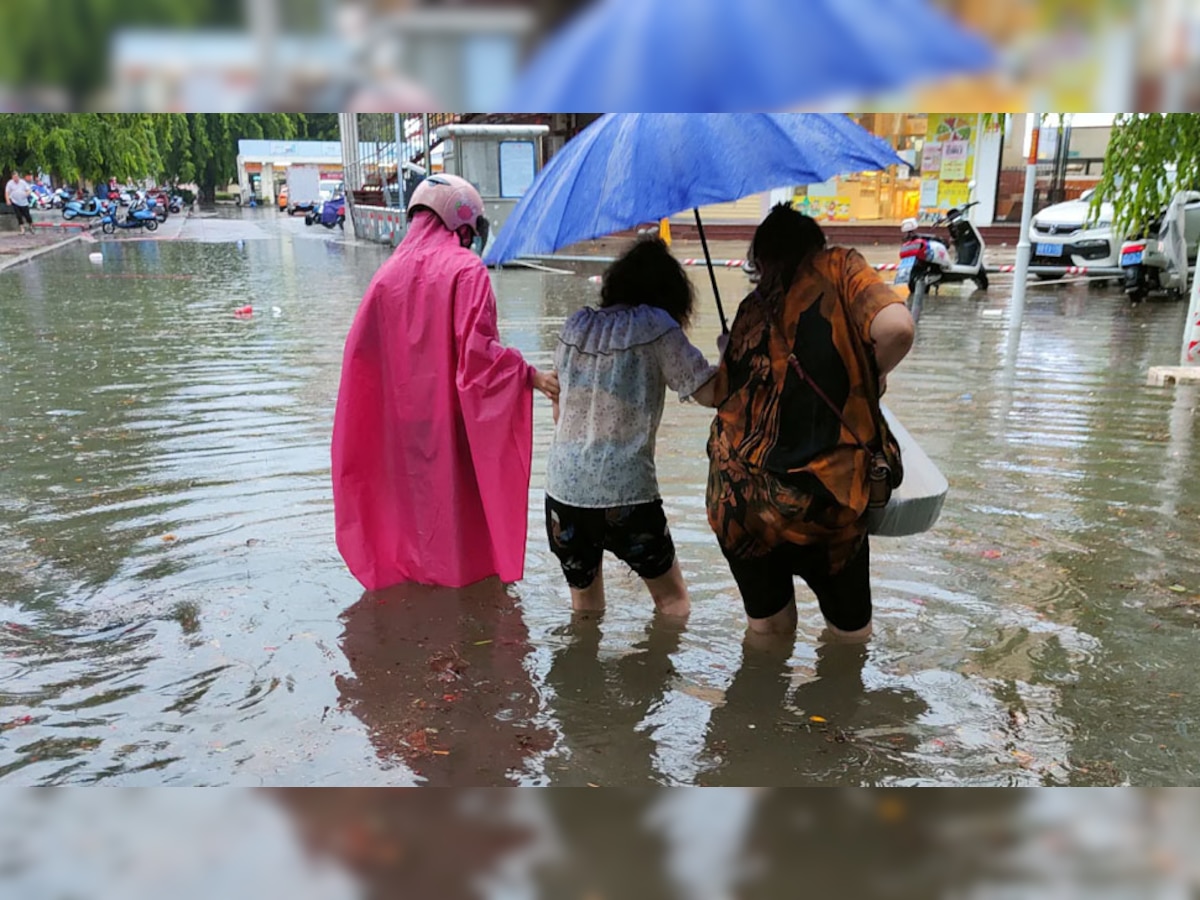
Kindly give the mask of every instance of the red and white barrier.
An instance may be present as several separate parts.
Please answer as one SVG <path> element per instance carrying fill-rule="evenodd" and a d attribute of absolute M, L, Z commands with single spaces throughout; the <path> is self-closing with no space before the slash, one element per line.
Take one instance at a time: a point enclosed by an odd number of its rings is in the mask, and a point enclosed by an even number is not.
<path fill-rule="evenodd" d="M 1032 274 L 1047 274 L 1085 276 L 1089 275 L 1110 277 L 1123 275 L 1123 270 L 1114 267 L 1058 266 L 1031 266 L 1028 271 Z M 742 268 L 747 261 L 743 259 L 720 259 L 711 261 L 714 268 Z M 1015 272 L 1016 267 L 1013 263 L 994 267 L 988 267 L 984 270 L 990 274 Z M 899 269 L 900 263 L 881 263 L 873 265 L 873 270 L 893 272 Z M 679 260 L 684 267 L 702 267 L 707 265 L 706 260 L 689 258 Z M 597 284 L 601 283 L 601 276 L 591 276 L 589 282 Z M 596 258 L 594 262 L 612 262 Z"/>

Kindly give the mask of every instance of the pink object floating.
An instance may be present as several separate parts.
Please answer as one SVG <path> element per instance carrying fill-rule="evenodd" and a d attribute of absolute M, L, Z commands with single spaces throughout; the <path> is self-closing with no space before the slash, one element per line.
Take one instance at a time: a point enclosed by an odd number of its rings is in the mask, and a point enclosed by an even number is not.
<path fill-rule="evenodd" d="M 253 316 L 253 310 L 252 306 L 248 305 L 237 309 L 234 312 L 234 317 L 245 318 Z"/>

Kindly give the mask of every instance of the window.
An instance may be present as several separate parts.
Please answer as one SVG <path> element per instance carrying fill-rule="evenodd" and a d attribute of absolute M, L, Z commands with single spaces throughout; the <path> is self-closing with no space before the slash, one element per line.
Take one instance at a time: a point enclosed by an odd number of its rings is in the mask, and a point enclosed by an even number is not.
<path fill-rule="evenodd" d="M 500 159 L 500 197 L 505 198 L 518 198 L 524 195 L 532 183 L 535 173 L 535 146 L 533 141 L 503 141 L 499 143 Z"/>

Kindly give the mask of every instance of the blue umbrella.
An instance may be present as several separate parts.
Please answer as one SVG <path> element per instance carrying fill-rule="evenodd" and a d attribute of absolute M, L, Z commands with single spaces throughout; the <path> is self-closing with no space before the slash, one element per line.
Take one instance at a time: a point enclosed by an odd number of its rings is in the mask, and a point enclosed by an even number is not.
<path fill-rule="evenodd" d="M 887 143 L 869 133 L 841 114 L 609 114 L 597 120 L 568 142 L 541 172 L 495 236 L 485 261 L 498 265 L 526 254 L 547 253 L 583 240 L 600 237 L 694 208 L 706 259 L 710 259 L 698 208 L 777 188 L 823 182 L 839 174 L 883 169 L 904 162 Z M 723 328 L 726 318 L 716 295 Z M 716 282 L 710 262 L 709 269 L 715 294 Z"/>
<path fill-rule="evenodd" d="M 997 60 L 987 43 L 923 0 L 688 0 L 597 0 L 546 42 L 522 74 L 502 109 L 513 113 L 553 110 L 688 111 L 736 111 L 795 108 L 856 92 L 888 92 L 934 78 L 989 70 Z"/>

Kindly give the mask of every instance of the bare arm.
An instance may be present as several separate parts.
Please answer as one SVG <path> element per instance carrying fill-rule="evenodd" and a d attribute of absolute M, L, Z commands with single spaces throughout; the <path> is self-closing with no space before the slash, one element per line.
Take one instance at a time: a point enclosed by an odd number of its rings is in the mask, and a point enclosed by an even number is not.
<path fill-rule="evenodd" d="M 880 375 L 885 376 L 897 366 L 910 350 L 914 342 L 915 328 L 910 312 L 903 304 L 893 303 L 885 307 L 876 314 L 870 326 L 870 334 Z"/>
<path fill-rule="evenodd" d="M 691 395 L 690 399 L 700 405 L 711 408 L 717 407 L 716 390 L 718 380 L 714 371 L 714 375 Z"/>

